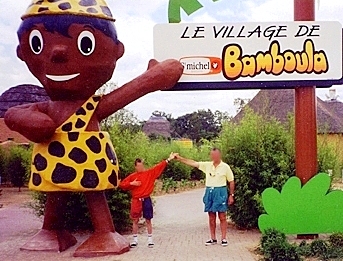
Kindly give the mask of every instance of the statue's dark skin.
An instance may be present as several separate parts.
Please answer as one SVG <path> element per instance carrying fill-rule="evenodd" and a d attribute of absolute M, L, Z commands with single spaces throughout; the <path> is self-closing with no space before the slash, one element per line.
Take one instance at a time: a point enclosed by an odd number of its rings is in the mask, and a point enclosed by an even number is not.
<path fill-rule="evenodd" d="M 39 143 L 50 139 L 57 128 L 69 118 L 75 111 L 105 83 L 111 78 L 117 61 L 124 53 L 124 45 L 120 42 L 116 43 L 110 38 L 97 29 L 82 25 L 74 24 L 70 26 L 69 31 L 70 39 L 57 33 L 49 33 L 41 23 L 34 28 L 40 31 L 44 40 L 43 51 L 39 54 L 33 53 L 29 44 L 29 32 L 24 33 L 21 37 L 17 52 L 18 57 L 27 64 L 30 71 L 43 85 L 51 101 L 25 105 L 10 108 L 5 115 L 5 122 L 11 129 L 20 133 L 33 142 Z M 100 102 L 88 126 L 86 131 L 99 131 L 99 124 L 102 120 L 133 101 L 151 92 L 172 88 L 182 75 L 183 67 L 177 60 L 167 60 L 161 63 L 151 60 L 145 73 L 121 87 L 102 97 Z M 109 250 L 105 249 L 98 250 L 103 254 L 113 251 L 122 252 L 119 246 L 117 251 L 110 236 L 115 230 L 113 224 L 103 192 L 87 192 L 86 197 L 92 219 L 95 232 L 76 252 L 74 256 L 90 256 L 98 255 L 97 248 L 99 244 L 103 242 L 107 243 Z M 36 242 L 44 242 L 48 236 L 52 238 L 57 234 L 59 244 L 58 248 L 61 252 L 77 242 L 68 232 L 60 232 L 64 230 L 59 224 L 65 199 L 65 192 L 48 193 L 45 218 L 42 231 L 36 235 Z M 80 33 L 85 30 L 92 32 L 96 40 L 95 52 L 88 56 L 83 55 L 77 48 L 77 39 Z M 77 77 L 66 81 L 55 81 L 50 79 L 45 75 L 68 75 L 80 73 Z"/>

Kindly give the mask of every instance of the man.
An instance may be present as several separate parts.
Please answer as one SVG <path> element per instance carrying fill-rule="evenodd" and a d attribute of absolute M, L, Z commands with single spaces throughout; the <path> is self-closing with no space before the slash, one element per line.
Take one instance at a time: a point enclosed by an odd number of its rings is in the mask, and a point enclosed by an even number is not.
<path fill-rule="evenodd" d="M 211 239 L 205 242 L 206 246 L 217 244 L 216 233 L 216 214 L 218 211 L 218 216 L 220 221 L 221 235 L 222 233 L 221 244 L 223 246 L 227 246 L 228 244 L 226 237 L 227 229 L 227 224 L 226 213 L 228 209 L 228 205 L 232 205 L 234 202 L 234 192 L 235 186 L 233 174 L 229 165 L 223 162 L 221 158 L 221 151 L 217 148 L 213 148 L 210 153 L 211 162 L 197 162 L 193 160 L 184 158 L 177 154 L 176 159 L 185 164 L 199 169 L 206 174 L 206 188 L 203 200 L 205 205 L 205 212 L 208 212 L 209 220 L 209 224 Z M 227 182 L 229 182 L 229 188 L 230 194 L 228 197 Z"/>
<path fill-rule="evenodd" d="M 130 216 L 133 222 L 133 240 L 130 246 L 135 248 L 138 244 L 138 223 L 142 214 L 146 221 L 148 236 L 148 247 L 152 248 L 154 244 L 152 237 L 152 224 L 151 220 L 153 217 L 153 209 L 152 202 L 150 196 L 153 191 L 154 187 L 154 183 L 157 178 L 161 175 L 167 165 L 171 160 L 175 158 L 176 154 L 171 153 L 168 159 L 161 162 L 152 168 L 147 170 L 145 168 L 143 159 L 137 158 L 135 161 L 135 168 L 136 172 L 132 174 L 127 177 L 121 182 L 119 187 L 125 190 L 130 190 L 131 192 L 132 198 Z"/>

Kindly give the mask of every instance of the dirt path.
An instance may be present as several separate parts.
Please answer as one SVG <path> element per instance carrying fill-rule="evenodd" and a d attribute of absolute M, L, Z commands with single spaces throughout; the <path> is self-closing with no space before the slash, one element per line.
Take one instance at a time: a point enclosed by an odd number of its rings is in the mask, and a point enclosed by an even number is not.
<path fill-rule="evenodd" d="M 82 235 L 76 235 L 79 241 L 78 245 L 62 253 L 34 252 L 19 251 L 19 247 L 37 231 L 41 225 L 41 221 L 37 218 L 27 209 L 21 207 L 16 204 L 9 204 L 0 210 L 0 260 L 8 261 L 39 260 L 52 260 L 56 261 L 69 260 L 103 260 L 107 261 L 154 260 L 158 261 L 213 260 L 219 261 L 222 260 L 240 260 L 244 261 L 255 260 L 255 256 L 248 250 L 253 248 L 257 245 L 259 238 L 259 233 L 256 231 L 238 231 L 232 228 L 229 229 L 229 246 L 225 248 L 219 245 L 208 247 L 204 247 L 204 241 L 208 238 L 207 217 L 203 210 L 202 200 L 203 190 L 200 189 L 177 194 L 155 197 L 156 203 L 154 223 L 154 232 L 155 248 L 149 249 L 146 244 L 146 234 L 142 233 L 139 238 L 139 246 L 127 253 L 120 256 L 112 256 L 90 259 L 76 258 L 72 258 L 73 250 L 88 236 Z"/>

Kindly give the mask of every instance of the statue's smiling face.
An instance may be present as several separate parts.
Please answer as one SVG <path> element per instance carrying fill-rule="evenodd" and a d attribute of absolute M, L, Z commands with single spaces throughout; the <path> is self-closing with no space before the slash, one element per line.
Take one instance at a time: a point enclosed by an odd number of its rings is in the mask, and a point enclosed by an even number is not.
<path fill-rule="evenodd" d="M 117 44 L 112 39 L 90 25 L 73 24 L 69 27 L 68 32 L 69 37 L 60 34 L 56 32 L 50 32 L 46 30 L 43 24 L 39 24 L 22 35 L 20 39 L 20 44 L 18 48 L 18 54 L 19 58 L 26 62 L 29 69 L 36 78 L 42 83 L 51 99 L 84 99 L 89 97 L 100 87 L 111 78 L 116 64 L 116 60 L 122 55 L 123 49 L 121 43 Z"/>

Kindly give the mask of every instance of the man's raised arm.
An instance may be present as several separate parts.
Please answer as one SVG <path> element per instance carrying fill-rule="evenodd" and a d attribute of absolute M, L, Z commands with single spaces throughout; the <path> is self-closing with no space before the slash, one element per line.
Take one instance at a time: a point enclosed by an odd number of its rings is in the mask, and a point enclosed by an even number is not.
<path fill-rule="evenodd" d="M 199 168 L 199 162 L 195 161 L 191 159 L 184 158 L 177 154 L 176 154 L 175 158 L 177 158 L 175 159 L 187 165 L 195 168 Z"/>

